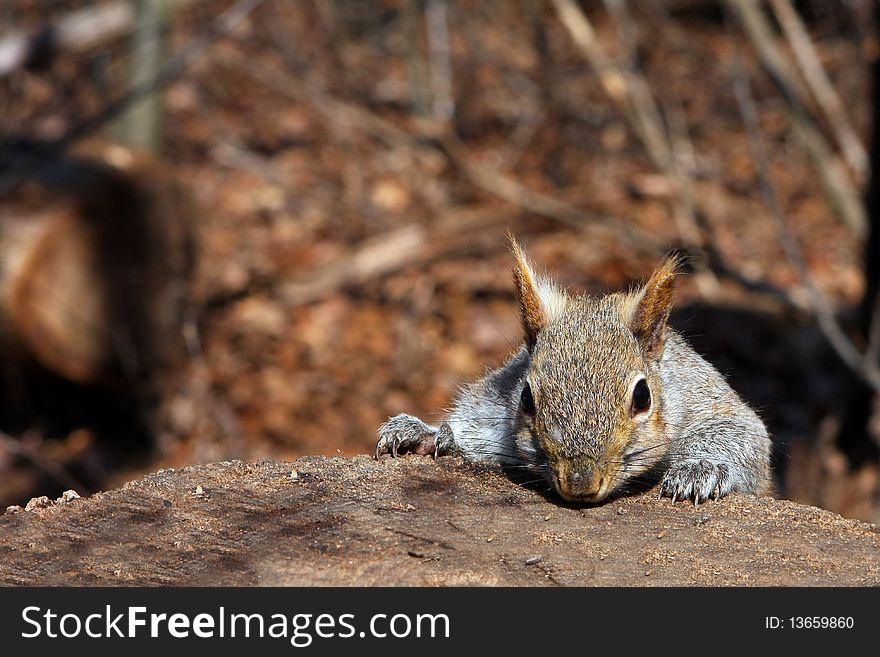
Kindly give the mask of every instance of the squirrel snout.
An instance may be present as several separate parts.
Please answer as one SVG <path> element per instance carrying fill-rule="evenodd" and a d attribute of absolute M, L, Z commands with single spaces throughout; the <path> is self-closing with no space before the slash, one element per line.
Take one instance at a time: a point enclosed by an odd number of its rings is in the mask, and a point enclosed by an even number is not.
<path fill-rule="evenodd" d="M 608 480 L 603 469 L 594 463 L 580 463 L 576 464 L 562 464 L 554 470 L 554 484 L 560 496 L 570 501 L 589 501 L 593 502 L 602 500 L 608 493 Z"/>

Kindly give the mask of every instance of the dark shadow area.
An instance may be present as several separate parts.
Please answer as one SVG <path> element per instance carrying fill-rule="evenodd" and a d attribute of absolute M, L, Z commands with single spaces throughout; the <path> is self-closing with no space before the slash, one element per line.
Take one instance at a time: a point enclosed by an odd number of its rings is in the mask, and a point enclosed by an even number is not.
<path fill-rule="evenodd" d="M 738 308 L 725 308 L 699 304 L 674 310 L 670 321 L 672 326 L 682 333 L 694 349 L 720 371 L 731 385 L 760 415 L 768 427 L 774 446 L 772 463 L 777 482 L 782 485 L 785 480 L 790 450 L 793 444 L 814 441 L 821 422 L 839 412 L 844 400 L 844 390 L 851 377 L 832 351 L 813 321 Z M 785 494 L 784 486 L 780 485 L 780 494 Z"/>
<path fill-rule="evenodd" d="M 32 172 L 3 202 L 4 223 L 0 237 L 5 252 L 0 262 L 2 376 L 0 380 L 0 430 L 3 434 L 2 451 L 7 467 L 19 476 L 5 479 L 4 497 L 24 501 L 34 495 L 56 496 L 70 487 L 83 495 L 106 487 L 119 471 L 136 467 L 150 456 L 162 427 L 162 408 L 168 391 L 186 363 L 182 329 L 194 252 L 182 201 L 172 187 L 160 188 L 141 178 L 138 169 L 126 170 L 90 158 L 63 156 Z"/>
<path fill-rule="evenodd" d="M 6 375 L 0 383 L 0 430 L 9 437 L 4 440 L 4 457 L 9 460 L 14 475 L 6 478 L 5 485 L 11 498 L 22 503 L 32 496 L 46 495 L 55 499 L 65 490 L 72 489 L 83 495 L 105 489 L 119 470 L 138 467 L 153 455 L 154 443 L 152 433 L 137 399 L 130 389 L 121 386 L 114 389 L 77 384 L 58 376 L 34 363 L 16 371 L 15 378 Z"/>

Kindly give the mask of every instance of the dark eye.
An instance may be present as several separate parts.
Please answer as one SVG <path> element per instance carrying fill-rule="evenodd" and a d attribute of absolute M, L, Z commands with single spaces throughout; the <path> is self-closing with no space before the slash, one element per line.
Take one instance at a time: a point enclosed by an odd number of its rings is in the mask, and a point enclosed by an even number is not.
<path fill-rule="evenodd" d="M 530 416 L 534 416 L 536 411 L 535 404 L 530 385 L 526 382 L 521 394 L 521 406 L 524 413 Z"/>
<path fill-rule="evenodd" d="M 631 417 L 649 410 L 651 403 L 651 394 L 647 383 L 645 379 L 640 379 L 636 384 L 633 393 L 631 411 Z"/>

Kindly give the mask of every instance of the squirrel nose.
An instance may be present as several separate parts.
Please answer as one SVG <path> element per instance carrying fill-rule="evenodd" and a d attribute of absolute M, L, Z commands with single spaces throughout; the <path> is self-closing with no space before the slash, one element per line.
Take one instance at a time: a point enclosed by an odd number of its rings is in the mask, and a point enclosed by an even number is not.
<path fill-rule="evenodd" d="M 565 490 L 563 493 L 572 498 L 588 499 L 597 497 L 602 489 L 603 480 L 602 473 L 596 468 L 589 465 L 570 469 L 561 479 L 560 483 Z"/>

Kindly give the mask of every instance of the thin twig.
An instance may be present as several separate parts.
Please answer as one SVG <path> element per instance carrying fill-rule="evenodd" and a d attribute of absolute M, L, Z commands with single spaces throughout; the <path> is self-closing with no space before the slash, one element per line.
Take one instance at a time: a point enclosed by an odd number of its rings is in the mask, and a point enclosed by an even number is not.
<path fill-rule="evenodd" d="M 452 86 L 452 73 L 448 19 L 448 9 L 447 0 L 428 0 L 425 10 L 426 33 L 428 45 L 433 116 L 435 120 L 448 121 L 452 119 L 455 109 Z"/>
<path fill-rule="evenodd" d="M 865 359 L 872 363 L 876 363 L 880 357 L 880 294 L 876 294 L 875 297 L 869 322 L 868 339 L 867 347 L 865 353 Z"/>
<path fill-rule="evenodd" d="M 789 109 L 788 116 L 795 135 L 801 143 L 817 170 L 834 209 L 857 238 L 862 239 L 867 232 L 867 220 L 859 192 L 847 174 L 845 168 L 811 118 L 807 107 L 809 95 L 793 71 L 787 59 L 776 44 L 771 27 L 761 5 L 754 0 L 725 0 L 725 5 L 737 18 L 756 51 L 761 64 L 779 90 Z"/>
<path fill-rule="evenodd" d="M 552 0 L 558 16 L 574 42 L 594 70 L 605 93 L 623 112 L 627 120 L 645 147 L 648 155 L 659 169 L 666 172 L 672 166 L 673 154 L 665 134 L 653 96 L 642 78 L 628 73 L 616 66 L 599 42 L 592 25 L 580 7 L 572 0 Z"/>
<path fill-rule="evenodd" d="M 54 460 L 45 456 L 38 450 L 28 445 L 25 440 L 16 440 L 4 432 L 0 431 L 0 447 L 9 453 L 27 460 L 31 462 L 39 469 L 63 486 L 82 492 L 87 490 L 85 486 L 62 466 Z"/>
<path fill-rule="evenodd" d="M 800 246 L 788 227 L 784 217 L 784 212 L 770 177 L 766 152 L 760 136 L 757 111 L 750 89 L 748 78 L 738 50 L 736 49 L 732 76 L 735 94 L 748 137 L 760 189 L 775 225 L 778 238 L 788 261 L 795 271 L 809 298 L 811 310 L 816 318 L 821 332 L 835 352 L 848 367 L 876 391 L 880 392 L 880 369 L 858 351 L 839 323 L 828 301 L 816 284 L 808 268 Z"/>
<path fill-rule="evenodd" d="M 639 31 L 629 11 L 626 0 L 602 0 L 607 12 L 612 16 L 615 26 L 619 53 L 617 59 L 621 67 L 628 70 L 634 70 L 636 66 Z"/>
<path fill-rule="evenodd" d="M 194 394 L 196 402 L 207 411 L 214 424 L 224 437 L 223 458 L 241 458 L 244 451 L 244 435 L 237 415 L 228 403 L 220 396 L 215 393 L 212 387 L 212 381 L 216 380 L 210 364 L 204 353 L 194 309 L 190 308 L 186 314 L 182 327 L 182 331 L 189 358 L 191 381 L 196 389 Z"/>
<path fill-rule="evenodd" d="M 681 237 L 688 245 L 705 253 L 707 242 L 706 231 L 700 220 L 702 214 L 696 206 L 689 179 L 682 169 L 673 145 L 666 131 L 654 97 L 644 77 L 622 69 L 614 63 L 604 50 L 587 16 L 573 0 L 552 0 L 558 16 L 576 45 L 595 72 L 605 93 L 622 112 L 631 127 L 637 135 L 654 164 L 676 187 L 681 212 L 676 217 Z M 713 272 L 704 265 L 695 280 L 700 291 L 707 299 L 716 296 L 721 286 Z"/>
<path fill-rule="evenodd" d="M 838 94 L 831 83 L 807 31 L 802 21 L 789 0 L 770 0 L 770 3 L 791 47 L 800 70 L 815 100 L 823 112 L 849 166 L 860 181 L 866 178 L 869 168 L 868 156 L 865 148 L 856 134 Z"/>
<path fill-rule="evenodd" d="M 420 3 L 415 0 L 405 0 L 402 7 L 402 19 L 406 34 L 406 52 L 405 59 L 413 109 L 416 114 L 424 117 L 429 115 L 429 98 L 430 94 L 428 65 L 423 56 L 421 45 L 421 36 Z"/>

